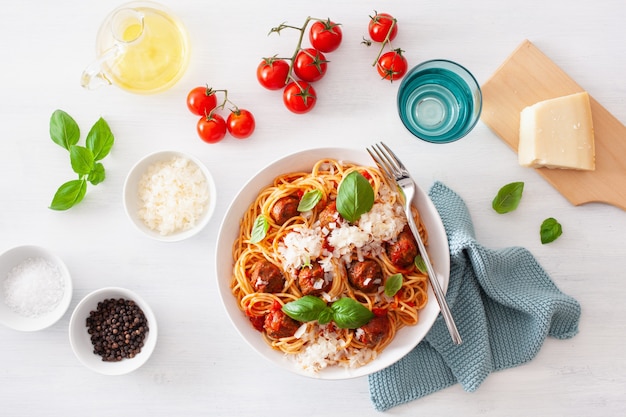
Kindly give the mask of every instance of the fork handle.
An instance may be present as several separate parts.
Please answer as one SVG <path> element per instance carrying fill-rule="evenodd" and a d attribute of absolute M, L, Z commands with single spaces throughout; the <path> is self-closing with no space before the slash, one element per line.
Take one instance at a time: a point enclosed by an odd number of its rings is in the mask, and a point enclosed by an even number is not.
<path fill-rule="evenodd" d="M 421 254 L 427 269 L 429 280 L 438 303 L 443 317 L 452 339 L 455 345 L 459 345 L 462 343 L 462 339 L 459 333 L 448 305 L 442 288 L 432 265 L 424 244 L 422 240 L 410 209 L 406 210 L 406 215 L 409 226 L 417 242 L 420 254 Z"/>

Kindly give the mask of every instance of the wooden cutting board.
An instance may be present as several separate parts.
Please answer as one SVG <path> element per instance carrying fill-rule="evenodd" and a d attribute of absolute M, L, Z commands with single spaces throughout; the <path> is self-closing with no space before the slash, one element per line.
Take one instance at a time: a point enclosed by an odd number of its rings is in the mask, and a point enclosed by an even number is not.
<path fill-rule="evenodd" d="M 482 87 L 483 105 L 481 120 L 488 126 L 516 152 L 518 147 L 520 112 L 523 108 L 543 100 L 585 91 L 581 87 L 536 47 L 526 39 L 505 61 Z M 590 202 L 600 202 L 610 204 L 626 210 L 626 127 L 591 96 L 591 105 L 595 139 L 596 159 L 596 171 L 583 171 L 540 168 L 535 170 L 575 206 Z"/>

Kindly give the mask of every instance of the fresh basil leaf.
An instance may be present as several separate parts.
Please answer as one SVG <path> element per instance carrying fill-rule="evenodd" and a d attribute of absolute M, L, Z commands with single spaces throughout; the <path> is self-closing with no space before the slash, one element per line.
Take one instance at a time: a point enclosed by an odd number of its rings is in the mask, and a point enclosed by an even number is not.
<path fill-rule="evenodd" d="M 384 291 L 387 296 L 392 297 L 401 289 L 403 281 L 403 276 L 399 272 L 388 277 L 385 283 Z"/>
<path fill-rule="evenodd" d="M 78 125 L 72 117 L 62 110 L 55 110 L 52 115 L 50 121 L 50 126 L 49 130 L 52 141 L 65 149 L 69 150 L 71 146 L 77 144 L 80 137 L 80 131 Z"/>
<path fill-rule="evenodd" d="M 298 212 L 305 212 L 313 209 L 322 198 L 322 192 L 317 189 L 313 189 L 315 190 L 310 190 L 305 193 L 301 199 L 297 208 Z"/>
<path fill-rule="evenodd" d="M 333 320 L 339 328 L 350 329 L 355 329 L 362 326 L 374 317 L 374 314 L 367 308 L 352 298 L 344 297 L 333 303 L 330 307 L 333 313 Z"/>
<path fill-rule="evenodd" d="M 250 243 L 257 243 L 264 239 L 269 229 L 269 223 L 267 219 L 263 214 L 258 215 L 253 224 L 253 228 L 251 234 Z"/>
<path fill-rule="evenodd" d="M 86 147 L 91 150 L 94 156 L 94 160 L 97 161 L 101 160 L 108 155 L 114 143 L 114 137 L 107 122 L 101 117 L 91 128 L 86 138 Z"/>
<path fill-rule="evenodd" d="M 356 171 L 352 171 L 340 183 L 336 200 L 336 204 L 337 210 L 342 217 L 349 222 L 353 222 L 359 219 L 361 215 L 370 211 L 374 203 L 375 198 L 373 189 L 370 183 L 363 175 Z"/>
<path fill-rule="evenodd" d="M 98 162 L 99 163 L 95 163 L 94 167 L 90 173 L 88 175 L 87 179 L 92 185 L 96 185 L 104 181 L 106 177 L 105 173 L 105 169 L 103 165 L 102 164 Z"/>
<path fill-rule="evenodd" d="M 562 235 L 562 227 L 560 223 L 556 219 L 552 218 L 546 218 L 542 223 L 540 229 L 541 244 L 546 244 L 552 242 Z"/>
<path fill-rule="evenodd" d="M 50 208 L 54 210 L 66 210 L 83 200 L 86 193 L 87 185 L 86 181 L 83 179 L 78 179 L 69 181 L 60 186 L 55 194 L 51 203 Z"/>
<path fill-rule="evenodd" d="M 327 307 L 321 311 L 317 320 L 320 325 L 326 324 L 333 320 L 333 312 L 331 308 Z"/>
<path fill-rule="evenodd" d="M 428 270 L 427 269 L 426 264 L 423 258 L 420 254 L 417 254 L 415 258 L 414 259 L 414 263 L 419 272 L 423 274 L 428 274 Z"/>
<path fill-rule="evenodd" d="M 70 148 L 70 160 L 73 171 L 80 175 L 88 175 L 94 168 L 94 157 L 92 151 L 82 146 L 76 145 L 72 145 Z"/>
<path fill-rule="evenodd" d="M 315 296 L 308 295 L 288 303 L 282 306 L 282 311 L 290 317 L 301 322 L 307 322 L 317 320 L 322 312 L 327 308 L 326 302 Z"/>
<path fill-rule="evenodd" d="M 522 196 L 524 186 L 524 182 L 514 182 L 506 185 L 501 188 L 492 202 L 492 207 L 497 213 L 502 214 L 514 211 L 518 206 Z"/>

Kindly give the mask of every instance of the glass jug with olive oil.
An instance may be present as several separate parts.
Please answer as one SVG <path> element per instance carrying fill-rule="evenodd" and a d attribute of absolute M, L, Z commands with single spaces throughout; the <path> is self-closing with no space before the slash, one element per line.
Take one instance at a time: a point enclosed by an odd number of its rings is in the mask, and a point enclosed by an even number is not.
<path fill-rule="evenodd" d="M 105 19 L 97 35 L 96 49 L 98 58 L 83 71 L 80 84 L 87 89 L 94 89 L 104 85 L 112 84 L 133 93 L 148 94 L 163 91 L 174 85 L 183 75 L 187 67 L 189 59 L 189 43 L 187 33 L 181 22 L 165 8 L 157 3 L 146 1 L 126 3 L 116 9 Z"/>

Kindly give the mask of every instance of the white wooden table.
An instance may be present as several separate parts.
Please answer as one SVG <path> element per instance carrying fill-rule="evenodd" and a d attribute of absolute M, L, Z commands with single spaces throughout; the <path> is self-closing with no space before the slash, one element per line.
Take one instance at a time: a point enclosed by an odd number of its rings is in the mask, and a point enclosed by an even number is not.
<path fill-rule="evenodd" d="M 483 416 L 620 416 L 626 408 L 626 275 L 624 271 L 626 212 L 600 203 L 574 207 L 536 173 L 518 166 L 515 154 L 481 122 L 467 138 L 449 145 L 433 145 L 415 139 L 401 126 L 394 104 L 398 85 L 381 81 L 370 64 L 377 51 L 359 44 L 374 8 L 397 16 L 400 30 L 395 46 L 403 48 L 411 65 L 432 58 L 448 58 L 466 65 L 482 84 L 524 38 L 530 39 L 620 120 L 626 123 L 626 47 L 624 25 L 626 5 L 622 0 L 579 1 L 545 0 L 512 1 L 399 0 L 394 2 L 332 1 L 301 2 L 277 1 L 208 2 L 199 0 L 163 1 L 185 21 L 194 49 L 187 75 L 172 89 L 154 96 L 132 95 L 114 87 L 85 92 L 78 83 L 82 70 L 94 57 L 95 34 L 101 21 L 118 1 L 3 1 L 0 19 L 0 129 L 0 251 L 25 243 L 49 247 L 65 260 L 74 278 L 75 293 L 69 311 L 54 327 L 35 333 L 22 333 L 0 327 L 0 392 L 2 416 L 106 416 L 291 415 L 379 416 L 370 403 L 367 378 L 338 381 L 315 380 L 276 369 L 250 349 L 231 326 L 217 293 L 213 254 L 220 222 L 237 190 L 257 171 L 279 156 L 306 148 L 337 145 L 361 148 L 383 139 L 402 155 L 423 188 L 439 179 L 459 193 L 470 207 L 479 241 L 489 247 L 525 246 L 532 251 L 562 290 L 578 299 L 583 307 L 579 334 L 569 341 L 548 340 L 534 360 L 523 366 L 493 374 L 472 395 L 455 386 L 386 412 L 390 415 Z M 125 216 L 121 200 L 124 179 L 133 163 L 148 152 L 165 148 L 179 149 L 197 155 L 216 176 L 219 199 L 213 222 L 197 237 L 175 245 L 152 241 L 137 232 Z M 103 286 L 124 286 L 137 292 L 151 304 L 159 320 L 159 341 L 151 360 L 138 371 L 122 377 L 101 376 L 83 367 L 72 354 L 67 335 L 71 311 L 85 294 Z M 342 22 L 345 42 L 331 57 L 329 72 L 317 87 L 320 102 L 309 115 L 291 115 L 282 105 L 280 94 L 261 89 L 254 76 L 260 57 L 291 53 L 296 35 L 266 36 L 270 28 L 282 22 L 300 24 L 308 15 Z M 89 189 L 85 201 L 66 213 L 47 209 L 56 188 L 71 177 L 66 152 L 53 144 L 48 135 L 49 116 L 57 107 L 71 113 L 85 132 L 102 115 L 113 129 L 117 142 L 104 163 L 109 175 L 104 183 Z M 199 141 L 195 132 L 195 118 L 186 110 L 185 95 L 191 87 L 206 84 L 229 91 L 230 99 L 254 112 L 259 126 L 253 137 L 245 141 L 229 139 L 212 146 Z M 518 211 L 504 216 L 496 214 L 489 204 L 500 186 L 513 181 L 526 182 L 524 199 Z M 550 245 L 540 245 L 537 224 L 551 215 L 563 224 L 564 236 Z"/>

